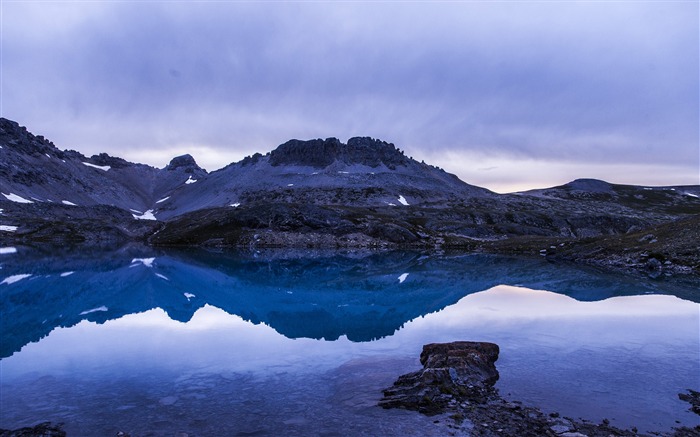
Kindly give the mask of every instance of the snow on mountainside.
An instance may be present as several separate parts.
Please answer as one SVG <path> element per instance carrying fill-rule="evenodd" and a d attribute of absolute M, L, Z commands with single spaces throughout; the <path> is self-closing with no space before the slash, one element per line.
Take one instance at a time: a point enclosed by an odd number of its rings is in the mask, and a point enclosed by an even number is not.
<path fill-rule="evenodd" d="M 8 200 L 23 199 L 33 202 L 45 202 L 71 204 L 84 206 L 97 205 L 110 205 L 129 210 L 145 211 L 151 208 L 155 202 L 180 186 L 193 174 L 199 176 L 207 173 L 195 165 L 177 165 L 160 169 L 141 164 L 135 164 L 103 153 L 88 158 L 75 151 L 63 151 L 41 136 L 35 136 L 16 123 L 0 117 L 0 191 Z"/>
<path fill-rule="evenodd" d="M 264 155 L 258 153 L 211 173 L 199 167 L 190 155 L 179 156 L 160 169 L 103 154 L 86 157 L 77 151 L 61 150 L 41 136 L 35 136 L 11 120 L 0 120 L 0 248 L 28 242 L 110 244 L 129 241 L 142 241 L 152 245 L 322 247 L 386 247 L 390 245 L 473 248 L 485 241 L 508 241 L 510 251 L 518 237 L 578 239 L 632 233 L 700 213 L 700 186 L 644 187 L 611 184 L 600 180 L 580 179 L 558 187 L 501 195 L 466 183 L 440 169 L 412 159 L 390 143 L 366 137 L 355 137 L 342 144 L 338 139 L 290 140 Z"/>
<path fill-rule="evenodd" d="M 316 204 L 378 206 L 396 205 L 437 204 L 469 197 L 492 195 L 488 190 L 468 185 L 453 175 L 407 157 L 392 144 L 368 138 L 351 138 L 346 145 L 334 138 L 305 141 L 291 140 L 264 156 L 258 154 L 211 173 L 201 169 L 190 155 L 176 157 L 163 169 L 132 163 L 103 153 L 88 158 L 76 151 L 62 151 L 41 136 L 35 136 L 13 121 L 0 118 L 0 193 L 31 202 L 50 202 L 84 206 L 97 205 L 112 205 L 130 211 L 141 219 L 147 211 L 160 221 L 203 208 L 242 205 L 259 200 Z"/>
<path fill-rule="evenodd" d="M 428 205 L 443 205 L 447 202 L 473 197 L 486 197 L 494 195 L 490 191 L 464 183 L 452 174 L 404 156 L 393 144 L 365 137 L 355 137 L 344 144 L 334 138 L 304 141 L 292 140 L 265 155 L 257 154 L 200 178 L 198 182 L 174 193 L 172 197 L 159 206 L 158 218 L 167 219 L 183 213 L 213 206 L 244 205 L 257 201 L 349 206 Z"/>

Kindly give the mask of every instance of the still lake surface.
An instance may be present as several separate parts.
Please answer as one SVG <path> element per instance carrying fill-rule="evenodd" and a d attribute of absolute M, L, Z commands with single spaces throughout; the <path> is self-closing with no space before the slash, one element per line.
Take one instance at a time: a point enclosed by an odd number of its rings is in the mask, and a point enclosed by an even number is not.
<path fill-rule="evenodd" d="M 23 249 L 0 255 L 0 427 L 13 429 L 46 421 L 63 422 L 69 436 L 116 435 L 119 430 L 136 436 L 289 435 L 440 435 L 445 430 L 418 413 L 376 407 L 382 391 L 400 375 L 421 368 L 418 359 L 423 344 L 461 340 L 496 342 L 500 346 L 498 388 L 503 396 L 570 417 L 596 421 L 606 418 L 618 426 L 665 432 L 680 424 L 694 426 L 700 423 L 677 394 L 700 386 L 700 292 L 697 280 L 635 278 L 542 260 L 463 254 L 277 251 L 247 252 L 167 251 L 130 247 L 114 251 L 79 253 Z"/>

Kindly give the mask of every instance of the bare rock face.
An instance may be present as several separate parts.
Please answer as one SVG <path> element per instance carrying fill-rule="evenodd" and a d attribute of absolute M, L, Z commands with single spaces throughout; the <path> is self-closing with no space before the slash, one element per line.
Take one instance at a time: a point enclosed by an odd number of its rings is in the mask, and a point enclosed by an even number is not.
<path fill-rule="evenodd" d="M 305 141 L 291 140 L 281 145 L 270 153 L 270 162 L 271 166 L 290 165 L 296 165 L 309 166 L 317 168 L 324 168 L 336 161 L 340 161 L 346 164 L 357 164 L 376 167 L 382 164 L 393 170 L 398 165 L 406 165 L 410 160 L 399 150 L 393 144 L 367 137 L 353 137 L 345 145 L 336 138 L 318 139 Z"/>
<path fill-rule="evenodd" d="M 484 399 L 493 392 L 493 386 L 500 376 L 494 364 L 499 354 L 499 346 L 493 343 L 461 341 L 450 343 L 424 345 L 420 358 L 424 368 L 419 371 L 400 376 L 391 388 L 384 390 L 384 397 L 378 404 L 385 408 L 404 408 L 430 415 L 442 413 L 456 399 Z"/>
<path fill-rule="evenodd" d="M 201 167 L 197 164 L 194 158 L 189 154 L 178 156 L 172 159 L 168 165 L 165 168 L 166 171 L 173 171 L 179 169 L 183 169 L 187 173 L 197 173 L 202 171 Z"/>

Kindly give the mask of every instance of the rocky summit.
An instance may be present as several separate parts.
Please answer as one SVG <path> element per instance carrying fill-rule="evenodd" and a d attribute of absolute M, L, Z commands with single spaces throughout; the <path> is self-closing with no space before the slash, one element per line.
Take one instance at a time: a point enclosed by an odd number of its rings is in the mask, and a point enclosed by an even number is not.
<path fill-rule="evenodd" d="M 14 121 L 0 118 L 0 247 L 42 243 L 108 245 L 137 241 L 155 246 L 274 247 L 456 248 L 461 250 L 519 253 L 596 263 L 609 267 L 666 273 L 696 273 L 700 270 L 697 239 L 683 231 L 700 218 L 700 186 L 649 187 L 613 184 L 593 179 L 579 179 L 561 186 L 510 194 L 498 194 L 467 183 L 437 167 L 412 159 L 391 143 L 367 137 L 354 137 L 344 143 L 337 139 L 290 140 L 265 154 L 257 153 L 211 173 L 200 167 L 191 155 L 177 156 L 163 169 L 135 163 L 103 153 L 87 157 L 74 150 L 61 150 L 46 138 L 34 134 Z M 680 228 L 688 238 L 674 238 L 672 229 Z M 635 249 L 626 254 L 623 249 L 633 242 Z"/>

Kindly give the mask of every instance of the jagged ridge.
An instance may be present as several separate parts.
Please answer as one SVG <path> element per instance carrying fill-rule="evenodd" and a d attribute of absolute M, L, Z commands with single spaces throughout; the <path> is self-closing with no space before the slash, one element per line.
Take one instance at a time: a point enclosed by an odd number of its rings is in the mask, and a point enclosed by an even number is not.
<path fill-rule="evenodd" d="M 304 141 L 294 139 L 283 144 L 270 153 L 270 162 L 271 166 L 290 165 L 296 165 L 309 166 L 317 168 L 324 168 L 337 161 L 350 165 L 355 164 L 363 165 L 375 168 L 383 164 L 388 168 L 393 169 L 400 165 L 406 166 L 410 160 L 403 153 L 392 144 L 368 137 L 353 137 L 348 140 L 347 144 L 343 144 L 336 138 L 319 139 Z"/>

